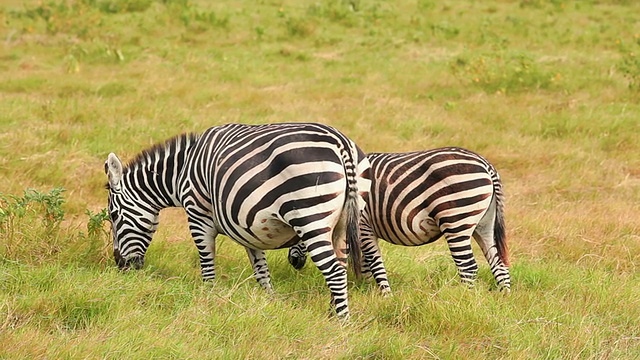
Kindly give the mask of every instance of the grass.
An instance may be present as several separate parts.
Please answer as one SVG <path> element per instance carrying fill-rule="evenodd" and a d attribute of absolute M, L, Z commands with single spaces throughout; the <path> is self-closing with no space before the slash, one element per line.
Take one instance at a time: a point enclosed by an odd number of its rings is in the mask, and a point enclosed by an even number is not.
<path fill-rule="evenodd" d="M 637 24 L 638 5 L 631 1 L 411 1 L 223 2 L 170 0 L 3 1 L 0 5 L 0 225 L 0 358 L 415 358 L 490 358 L 595 359 L 640 358 L 640 271 L 640 230 L 637 218 L 640 209 L 639 80 L 640 29 Z M 285 250 L 268 253 L 276 295 L 264 294 L 252 278 L 244 250 L 227 238 L 218 242 L 217 282 L 201 284 L 197 256 L 181 210 L 165 210 L 142 271 L 122 273 L 114 268 L 103 210 L 106 205 L 103 162 L 112 150 L 126 161 L 148 146 L 184 131 L 198 131 L 227 122 L 264 123 L 286 121 L 318 121 L 338 127 L 367 151 L 408 151 L 456 144 L 484 154 L 500 171 L 507 195 L 507 224 L 512 256 L 512 292 L 508 297 L 494 290 L 490 272 L 483 259 L 476 288 L 461 286 L 444 242 L 414 249 L 382 245 L 395 297 L 382 299 L 371 282 L 350 282 L 351 324 L 343 325 L 329 316 L 329 294 L 318 271 L 309 265 L 298 273 L 287 264 Z"/>

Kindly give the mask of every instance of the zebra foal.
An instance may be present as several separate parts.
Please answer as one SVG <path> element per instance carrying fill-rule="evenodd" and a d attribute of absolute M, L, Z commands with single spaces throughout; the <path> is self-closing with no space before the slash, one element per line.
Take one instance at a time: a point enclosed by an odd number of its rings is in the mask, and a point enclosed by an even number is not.
<path fill-rule="evenodd" d="M 288 247 L 300 241 L 305 244 L 314 262 L 323 275 L 332 295 L 332 303 L 338 316 L 348 317 L 346 258 L 351 254 L 355 272 L 359 272 L 360 243 L 358 236 L 358 225 L 365 202 L 363 198 L 369 190 L 369 163 L 364 153 L 350 140 L 334 128 L 322 124 L 304 123 L 252 125 L 231 124 L 210 128 L 202 134 L 184 134 L 145 150 L 124 167 L 115 154 L 110 153 L 105 164 L 109 194 L 108 206 L 113 232 L 114 261 L 122 269 L 143 267 L 145 254 L 157 227 L 160 209 L 171 207 L 183 207 L 187 214 L 190 231 L 199 252 L 202 275 L 205 280 L 214 279 L 215 239 L 218 234 L 224 234 L 245 247 L 257 281 L 268 291 L 272 288 L 264 250 Z"/>
<path fill-rule="evenodd" d="M 410 153 L 372 153 L 367 155 L 370 161 L 372 183 L 364 214 L 361 220 L 360 228 L 365 271 L 370 271 L 383 293 L 391 292 L 378 242 L 379 237 L 393 244 L 408 246 L 417 246 L 431 243 L 444 235 L 462 281 L 472 285 L 477 275 L 478 266 L 473 255 L 471 240 L 472 236 L 481 248 L 499 288 L 510 291 L 509 261 L 504 222 L 504 200 L 503 189 L 498 172 L 488 161 L 478 154 L 462 148 L 450 147 Z M 296 268 L 302 268 L 306 259 L 304 244 L 298 244 L 289 249 L 289 262 Z"/>

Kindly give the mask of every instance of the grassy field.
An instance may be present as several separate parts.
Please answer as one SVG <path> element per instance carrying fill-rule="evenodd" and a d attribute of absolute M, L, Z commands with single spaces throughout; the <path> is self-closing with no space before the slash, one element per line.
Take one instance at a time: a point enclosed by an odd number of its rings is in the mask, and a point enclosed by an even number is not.
<path fill-rule="evenodd" d="M 0 359 L 156 358 L 351 359 L 640 359 L 640 3 L 629 0 L 360 1 L 350 0 L 293 1 L 81 0 L 29 1 L 0 0 Z M 461 286 L 444 241 L 417 249 L 382 245 L 395 297 L 382 298 L 370 281 L 350 281 L 351 323 L 344 325 L 329 316 L 329 293 L 319 272 L 308 264 L 300 273 L 288 266 L 285 250 L 268 253 L 276 295 L 265 294 L 254 280 L 244 251 L 229 238 L 218 241 L 217 282 L 202 284 L 197 255 L 181 209 L 165 209 L 142 271 L 121 273 L 114 266 L 103 208 L 107 206 L 103 162 L 112 150 L 126 161 L 148 146 L 182 132 L 199 131 L 225 122 L 263 123 L 310 120 L 334 125 L 368 151 L 408 151 L 456 144 L 487 156 L 501 173 L 507 197 L 506 219 L 512 257 L 512 292 L 508 296 L 493 290 L 492 276 L 483 258 L 476 288 Z"/>

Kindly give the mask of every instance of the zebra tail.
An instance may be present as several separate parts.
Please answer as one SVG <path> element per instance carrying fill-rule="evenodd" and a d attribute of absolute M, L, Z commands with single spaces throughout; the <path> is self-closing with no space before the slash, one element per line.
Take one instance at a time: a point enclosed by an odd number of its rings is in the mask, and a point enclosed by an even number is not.
<path fill-rule="evenodd" d="M 494 226 L 494 240 L 496 244 L 499 257 L 506 266 L 510 266 L 509 255 L 509 251 L 507 243 L 505 226 L 504 215 L 504 196 L 501 183 L 498 175 L 494 169 L 495 175 L 493 177 L 495 200 L 496 198 L 496 212 Z"/>
<path fill-rule="evenodd" d="M 358 205 L 358 192 L 351 189 L 350 188 L 345 205 L 345 210 L 347 211 L 346 228 L 346 238 L 349 251 L 349 255 L 351 262 L 351 266 L 357 279 L 360 279 L 362 274 L 361 269 L 362 258 L 361 245 L 359 233 L 359 223 L 361 214 Z"/>
<path fill-rule="evenodd" d="M 365 185 L 359 182 L 363 177 L 361 166 L 365 166 L 365 172 L 368 179 L 369 163 L 367 157 L 355 144 L 351 143 L 351 146 L 342 153 L 346 172 L 347 186 L 347 195 L 343 211 L 346 211 L 346 239 L 351 266 L 357 279 L 360 279 L 362 275 L 362 255 L 360 235 L 360 224 L 361 210 L 364 206 L 364 201 L 360 194 L 360 187 Z"/>

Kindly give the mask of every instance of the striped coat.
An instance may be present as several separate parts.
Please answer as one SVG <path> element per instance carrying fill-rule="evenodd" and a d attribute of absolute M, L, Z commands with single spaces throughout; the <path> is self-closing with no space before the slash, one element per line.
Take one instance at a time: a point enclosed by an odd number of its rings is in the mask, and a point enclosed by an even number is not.
<path fill-rule="evenodd" d="M 114 258 L 121 268 L 142 266 L 145 253 L 155 230 L 160 209 L 173 206 L 183 207 L 187 213 L 190 230 L 199 252 L 203 279 L 214 279 L 215 239 L 218 234 L 225 234 L 246 248 L 257 280 L 265 289 L 272 290 L 264 250 L 287 247 L 301 240 L 307 247 L 313 261 L 324 276 L 332 295 L 332 301 L 339 316 L 348 317 L 345 262 L 348 255 L 355 256 L 354 263 L 359 263 L 360 245 L 358 234 L 358 224 L 370 184 L 368 160 L 362 151 L 350 140 L 334 128 L 322 124 L 293 123 L 287 124 L 255 125 L 230 124 L 211 128 L 199 135 L 182 135 L 144 151 L 125 167 L 113 153 L 109 155 L 105 167 L 108 176 L 109 205 L 114 237 Z"/>
<path fill-rule="evenodd" d="M 489 264 L 499 287 L 509 291 L 510 284 L 508 252 L 504 223 L 504 197 L 500 178 L 494 167 L 480 155 L 465 149 L 453 147 L 407 153 L 373 153 L 368 155 L 371 165 L 372 186 L 366 209 L 360 225 L 364 265 L 370 271 L 383 292 L 391 292 L 378 242 L 379 237 L 393 244 L 408 246 L 417 246 L 432 243 L 444 235 L 462 281 L 472 284 L 479 269 L 472 252 L 471 237 L 476 240 Z M 289 260 L 294 267 L 300 268 L 304 263 L 304 249 L 302 245 L 297 245 L 289 250 Z"/>

